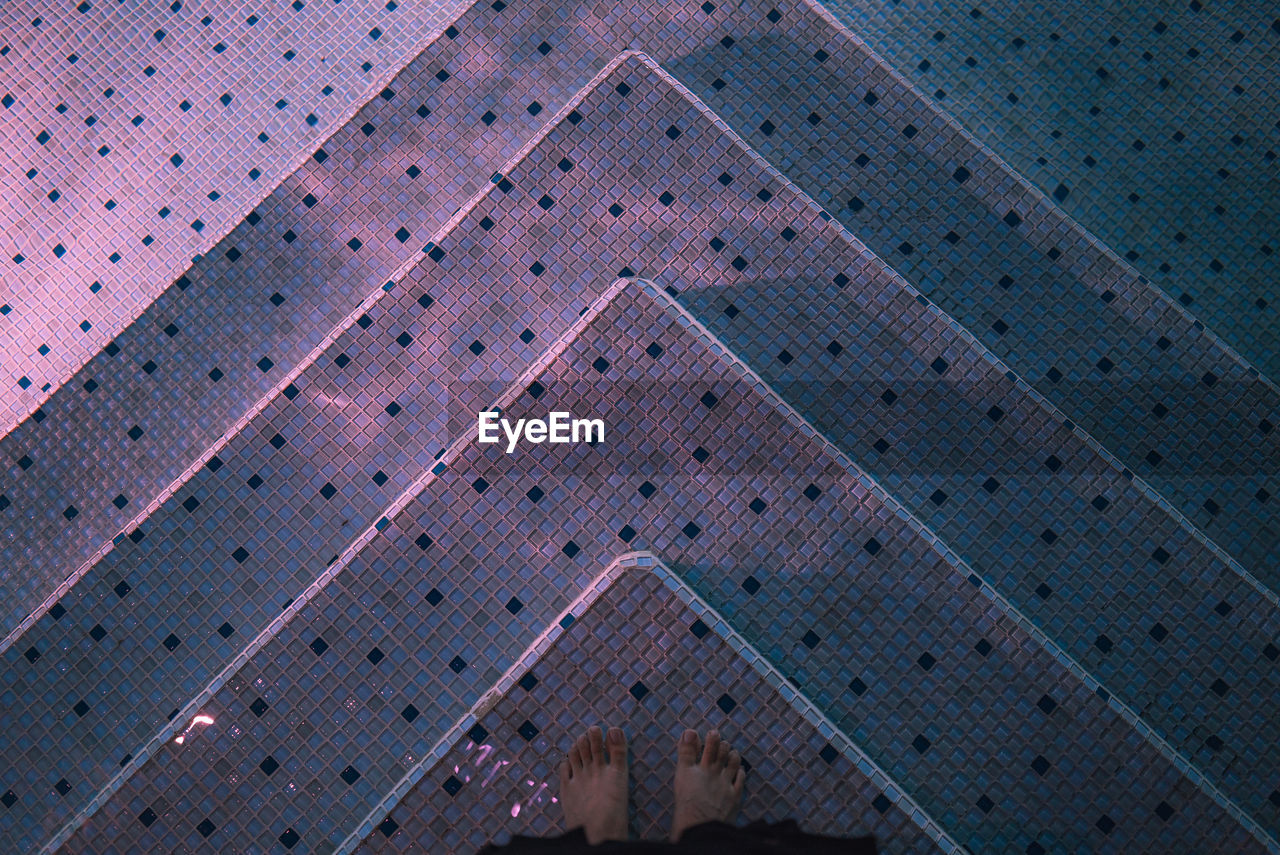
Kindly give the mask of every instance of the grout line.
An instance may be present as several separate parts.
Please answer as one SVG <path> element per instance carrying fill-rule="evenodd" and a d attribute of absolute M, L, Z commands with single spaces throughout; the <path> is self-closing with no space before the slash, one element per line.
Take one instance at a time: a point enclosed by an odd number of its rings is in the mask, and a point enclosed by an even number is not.
<path fill-rule="evenodd" d="M 210 459 L 229 444 L 296 379 L 315 363 L 335 340 L 351 328 L 359 317 L 370 309 L 400 280 L 423 260 L 420 256 L 409 258 L 397 268 L 388 282 L 365 298 L 274 386 L 261 397 L 215 441 L 132 519 L 110 542 L 102 545 L 61 583 L 25 618 L 0 641 L 0 656 L 9 649 L 57 602 L 102 559 L 126 538 L 126 533 L 138 528 L 186 483 L 198 473 Z M 498 175 L 506 174 L 527 157 L 591 91 L 628 58 L 636 56 L 635 51 L 625 51 L 614 58 L 581 89 L 550 117 L 544 126 L 506 161 Z M 427 251 L 459 225 L 464 218 L 492 192 L 496 182 L 492 182 L 479 191 L 433 234 L 423 251 Z"/>
<path fill-rule="evenodd" d="M 1051 638 L 1041 630 L 992 585 L 984 580 L 956 553 L 873 478 L 867 474 L 773 390 L 771 386 L 742 361 L 712 333 L 665 292 L 655 288 L 651 295 L 674 320 L 690 329 L 705 346 L 769 401 L 805 435 L 819 443 L 843 468 L 949 562 L 960 576 L 976 587 L 998 608 L 1059 662 L 1068 672 L 1093 691 L 1180 771 L 1270 851 L 1280 853 L 1280 844 L 1257 822 L 1214 784 L 1138 714 L 1105 687 Z"/>
<path fill-rule="evenodd" d="M 931 310 L 984 360 L 999 370 L 1038 406 L 1056 418 L 1103 458 L 1110 466 L 1123 474 L 1130 471 L 1127 465 L 1065 414 L 1048 398 L 1008 366 L 964 326 L 910 283 L 878 255 L 863 244 L 849 229 L 770 163 L 731 128 L 695 94 L 643 53 L 638 57 L 687 99 L 737 145 L 759 166 L 797 197 L 797 201 L 815 211 L 823 221 L 829 223 L 852 249 L 877 262 L 884 273 L 890 276 L 902 291 Z M 1128 479 L 1192 537 L 1204 545 L 1208 550 L 1276 609 L 1280 611 L 1280 594 L 1258 578 L 1208 536 L 1157 490 L 1136 474 Z"/>
<path fill-rule="evenodd" d="M 984 156 L 1014 179 L 1025 191 L 1029 191 L 1033 201 L 1043 203 L 1059 216 L 1068 229 L 1077 231 L 1123 272 L 1136 277 L 1141 290 L 1148 291 L 1173 309 L 1208 338 L 1249 374 L 1267 386 L 1272 393 L 1280 394 L 1280 387 L 1270 378 L 1161 288 L 1151 283 L 1150 279 L 1077 221 L 987 145 L 980 140 L 952 114 L 938 105 L 898 71 L 896 67 L 881 56 L 817 0 L 798 0 L 830 25 L 849 42 L 865 53 L 929 111 L 941 118 Z M 1131 281 L 1127 287 L 1134 287 Z"/>

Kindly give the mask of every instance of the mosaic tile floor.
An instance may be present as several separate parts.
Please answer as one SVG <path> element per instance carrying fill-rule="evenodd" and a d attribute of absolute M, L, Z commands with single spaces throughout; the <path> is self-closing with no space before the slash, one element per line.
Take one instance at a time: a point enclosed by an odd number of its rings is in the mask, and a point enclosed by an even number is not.
<path fill-rule="evenodd" d="M 923 0 L 865 3 L 832 0 L 828 7 L 892 64 L 1077 220 L 1274 378 L 1280 371 L 1280 245 L 1280 198 L 1276 181 L 1280 123 L 1273 104 L 1274 80 L 1280 60 L 1280 19 L 1257 4 L 1229 0 L 1120 4 L 1087 0 L 1072 4 L 1070 16 L 1056 6 L 1003 1 L 966 4 Z"/>
<path fill-rule="evenodd" d="M 956 844 L 935 826 L 922 830 L 904 811 L 916 806 L 902 800 L 881 770 L 875 769 L 824 717 L 787 688 L 786 680 L 669 570 L 647 553 L 632 553 L 612 563 L 566 614 L 576 618 L 567 628 L 552 623 L 545 653 L 536 646 L 509 671 L 501 692 L 468 716 L 442 741 L 440 757 L 424 758 L 405 782 L 413 786 L 358 852 L 438 851 L 481 847 L 490 838 L 504 840 L 509 833 L 541 835 L 559 833 L 552 759 L 567 750 L 565 722 L 577 720 L 582 729 L 597 721 L 619 722 L 631 734 L 630 753 L 637 787 L 632 828 L 642 838 L 661 839 L 671 826 L 672 734 L 688 714 L 698 715 L 714 727 L 732 729 L 738 739 L 758 749 L 751 773 L 758 782 L 743 809 L 751 815 L 780 821 L 794 808 L 821 818 L 815 830 L 839 835 L 857 827 L 888 841 L 887 851 L 954 850 Z M 459 822 L 441 823 L 435 817 L 461 816 L 459 802 L 483 805 L 483 815 L 505 818 L 503 831 L 495 835 L 478 824 L 467 835 Z M 463 789 L 479 790 L 473 801 L 461 793 Z M 627 663 L 621 674 L 609 667 L 619 661 Z M 784 794 L 803 793 L 798 805 Z M 662 645 L 663 655 L 653 656 L 654 644 Z M 555 726 L 554 743 L 544 729 Z"/>
<path fill-rule="evenodd" d="M 327 138 L 293 138 L 296 168 L 100 352 L 83 343 L 88 362 L 4 438 L 4 668 L 0 676 L 0 840 L 14 852 L 469 850 L 518 830 L 555 831 L 554 761 L 584 722 L 625 720 L 633 736 L 636 831 L 661 836 L 671 740 L 690 716 L 722 726 L 753 764 L 747 812 L 799 816 L 813 829 L 880 834 L 885 851 L 1280 851 L 1280 577 L 1279 390 L 1210 312 L 1207 324 L 1082 226 L 1095 227 L 1015 173 L 995 140 L 978 141 L 817 5 L 693 4 L 617 10 L 581 2 L 496 2 L 422 12 L 427 44 Z M 604 442 L 504 450 L 475 442 L 476 412 L 496 407 L 509 419 L 561 409 L 605 419 Z M 127 258 L 139 300 L 164 266 Z"/>
<path fill-rule="evenodd" d="M 7 355 L 0 373 L 0 431 L 9 432 L 142 314 L 198 256 L 211 250 L 321 143 L 343 124 L 467 5 L 461 0 L 344 0 L 342 11 L 315 0 L 266 4 L 193 0 L 148 4 L 12 0 L 0 7 L 1 114 L 5 138 L 0 164 L 6 191 L 0 201 L 5 246 L 0 253 L 0 310 L 14 322 L 0 325 L 0 346 Z"/>

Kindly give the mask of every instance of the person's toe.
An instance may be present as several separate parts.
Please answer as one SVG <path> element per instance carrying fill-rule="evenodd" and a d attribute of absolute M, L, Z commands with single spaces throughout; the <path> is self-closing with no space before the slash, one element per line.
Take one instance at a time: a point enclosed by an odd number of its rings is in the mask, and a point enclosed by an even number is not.
<path fill-rule="evenodd" d="M 573 777 L 573 772 L 580 772 L 582 768 L 582 755 L 581 751 L 577 750 L 577 740 L 573 740 L 573 744 L 568 747 L 568 765 L 570 765 L 570 777 Z"/>
<path fill-rule="evenodd" d="M 572 768 L 568 758 L 560 762 L 557 766 L 562 793 L 567 783 L 572 777 Z"/>
<path fill-rule="evenodd" d="M 713 729 L 708 731 L 707 737 L 703 752 L 702 760 L 703 766 L 714 766 L 718 761 L 721 742 L 718 731 Z"/>
<path fill-rule="evenodd" d="M 741 754 L 736 750 L 729 750 L 726 768 L 727 776 L 730 781 L 735 781 L 741 768 Z"/>
<path fill-rule="evenodd" d="M 684 731 L 677 747 L 678 766 L 691 766 L 696 764 L 699 748 L 699 737 L 696 731 L 689 729 Z"/>
<path fill-rule="evenodd" d="M 605 754 L 603 740 L 603 734 L 601 728 L 597 726 L 593 726 L 588 729 L 588 741 L 592 755 L 591 762 L 597 765 L 603 765 L 605 761 Z"/>
<path fill-rule="evenodd" d="M 579 736 L 575 741 L 570 751 L 570 759 L 574 772 L 580 772 L 589 764 L 590 760 L 589 746 L 585 736 Z"/>
<path fill-rule="evenodd" d="M 611 727 L 608 732 L 607 737 L 608 754 L 612 765 L 617 766 L 625 766 L 627 758 L 627 750 L 625 736 L 621 728 L 617 727 Z"/>
<path fill-rule="evenodd" d="M 744 767 L 739 767 L 736 772 L 732 780 L 732 786 L 736 796 L 741 796 L 744 788 L 746 771 Z"/>
<path fill-rule="evenodd" d="M 716 763 L 716 767 L 723 771 L 727 768 L 731 751 L 731 746 L 727 741 L 721 740 Z"/>

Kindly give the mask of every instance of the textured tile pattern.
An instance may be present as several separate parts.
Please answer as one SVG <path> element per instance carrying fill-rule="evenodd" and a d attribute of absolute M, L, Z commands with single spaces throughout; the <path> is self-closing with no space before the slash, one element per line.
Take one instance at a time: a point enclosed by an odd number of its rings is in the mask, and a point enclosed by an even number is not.
<path fill-rule="evenodd" d="M 1029 190 L 902 85 L 861 46 L 807 7 L 730 10 L 672 5 L 656 16 L 599 18 L 590 8 L 553 4 L 517 12 L 481 4 L 469 10 L 241 225 L 34 417 L 3 440 L 13 462 L 5 512 L 24 521 L 7 544 L 0 590 L 9 605 L 4 626 L 13 627 L 118 532 L 130 530 L 143 511 L 270 390 L 320 343 L 331 328 L 406 264 L 522 142 L 625 43 L 647 45 L 766 156 L 1059 405 L 1255 574 L 1273 573 L 1280 556 L 1280 472 L 1280 391 L 1253 375 L 1184 314 L 1060 217 L 1050 204 L 1028 200 Z M 585 20 L 579 40 L 548 34 L 534 45 L 525 33 L 525 21 Z M 75 457 L 56 452 L 64 442 L 99 448 L 106 429 L 113 452 Z M 164 456 L 167 467 L 139 461 L 120 449 Z M 181 416 L 193 405 L 203 414 L 194 424 Z"/>
<path fill-rule="evenodd" d="M 0 132 L 5 140 L 0 166 L 6 192 L 0 200 L 0 299 L 6 316 L 0 324 L 0 347 L 7 357 L 0 371 L 0 433 L 7 433 L 126 327 L 202 253 L 207 252 L 317 146 L 466 5 L 458 0 L 345 0 L 340 10 L 316 0 L 264 4 L 195 0 L 125 5 L 105 0 L 59 3 L 22 0 L 0 9 L 0 56 L 6 72 L 0 87 Z"/>
<path fill-rule="evenodd" d="M 1247 2 L 1120 4 L 1091 1 L 1073 5 L 1070 17 L 1046 6 L 1003 1 L 970 5 L 924 0 L 865 4 L 834 0 L 829 7 L 903 73 L 1078 220 L 1274 378 L 1280 375 L 1280 290 L 1279 199 L 1273 182 L 1259 177 L 1275 174 L 1280 132 L 1272 102 L 1280 52 L 1280 22 L 1273 7 Z"/>
<path fill-rule="evenodd" d="M 818 729 L 751 665 L 755 651 L 740 652 L 709 626 L 713 613 L 688 603 L 663 581 L 674 579 L 665 568 L 638 568 L 621 575 L 531 668 L 519 670 L 517 685 L 497 701 L 422 778 L 357 851 L 365 853 L 472 851 L 492 840 L 503 842 L 512 834 L 547 836 L 564 833 L 555 767 L 577 734 L 592 724 L 622 726 L 628 732 L 633 807 L 632 834 L 641 839 L 664 839 L 670 831 L 675 741 L 690 719 L 718 729 L 736 746 L 749 745 L 745 757 L 751 768 L 741 817 L 769 819 L 799 818 L 805 830 L 836 835 L 876 834 L 883 852 L 938 852 L 936 844 L 856 766 L 856 760 L 837 751 Z M 728 713 L 708 701 L 732 693 L 740 704 Z M 477 815 L 498 820 L 492 824 L 476 823 Z M 541 729 L 530 740 L 527 723 Z"/>
<path fill-rule="evenodd" d="M 1280 592 L 1280 464 L 1280 391 L 1236 359 L 1184 311 L 1061 217 L 1059 212 L 953 129 L 943 126 L 930 105 L 866 58 L 866 50 L 812 23 L 737 43 L 724 60 L 672 62 L 671 69 L 766 158 L 853 231 L 866 246 L 943 308 L 1025 379 L 1159 491 L 1207 535 Z M 815 59 L 813 44 L 823 44 L 826 60 Z"/>
<path fill-rule="evenodd" d="M 113 851 L 255 840 L 264 848 L 290 829 L 314 847 L 337 841 L 466 711 L 621 546 L 656 552 L 963 843 L 1003 846 L 1044 841 L 1071 848 L 1114 840 L 1121 850 L 1165 840 L 1220 841 L 1250 849 L 1249 835 L 1009 619 L 851 471 L 684 327 L 689 323 L 660 292 L 637 288 L 621 292 L 503 413 L 511 419 L 556 410 L 597 413 L 615 432 L 595 447 L 541 445 L 516 455 L 469 442 L 401 515 L 263 648 L 201 711 L 216 720 L 195 743 L 165 746 L 68 842 L 67 851 Z M 1137 800 L 1116 759 L 1143 770 L 1148 790 Z M 728 692 L 714 702 L 730 714 L 748 700 Z M 758 514 L 745 496 L 753 492 L 767 505 Z M 350 745 L 335 733 L 360 732 Z"/>
<path fill-rule="evenodd" d="M 136 518 L 249 410 L 279 385 L 343 319 L 412 261 L 450 219 L 567 100 L 618 54 L 620 42 L 662 40 L 666 50 L 693 50 L 717 44 L 721 30 L 692 3 L 634 17 L 600 16 L 590 6 L 534 7 L 520 11 L 478 3 L 442 34 L 227 236 L 30 419 L 4 438 L 3 447 L 14 464 L 0 504 L 24 521 L 7 543 L 0 588 L 6 607 L 3 626 L 10 629 L 115 533 L 132 529 Z M 98 448 L 109 434 L 109 447 L 97 455 L 63 456 L 55 451 L 62 443 Z M 582 18 L 572 38 L 559 33 L 554 21 Z M 142 461 L 119 451 L 144 448 Z M 193 422 L 185 416 L 193 406 L 203 415 Z M 90 485 L 115 487 L 97 496 Z M 49 483 L 60 485 L 54 496 L 45 494 Z M 527 27 L 543 34 L 531 42 Z M 138 424 L 140 411 L 153 423 Z"/>
<path fill-rule="evenodd" d="M 1276 767 L 1277 724 L 1259 713 L 1266 699 L 1280 694 L 1273 644 L 1280 635 L 1280 615 L 1266 590 L 1250 584 L 1176 519 L 1163 511 L 1123 468 L 1096 451 L 1080 434 L 948 326 L 937 311 L 912 298 L 891 276 L 863 272 L 842 288 L 831 281 L 735 285 L 689 297 L 693 310 L 826 435 L 882 483 L 973 567 L 1088 670 L 1256 815 L 1274 824 L 1280 817 L 1258 784 Z M 1204 655 L 1209 650 L 1233 652 L 1231 656 Z"/>
<path fill-rule="evenodd" d="M 478 702 L 499 684 L 492 730 L 533 769 L 572 709 L 667 698 L 655 675 L 684 673 L 656 651 L 607 660 L 599 679 L 628 681 L 625 694 L 544 695 L 499 681 L 620 550 L 649 547 L 710 604 L 703 623 L 734 649 L 737 630 L 796 688 L 840 729 L 819 731 L 893 796 L 882 820 L 898 827 L 898 788 L 968 848 L 1039 851 L 1275 848 L 1280 824 L 1275 724 L 1278 648 L 1275 387 L 937 110 L 816 7 L 691 3 L 651 10 L 496 1 L 472 6 L 68 385 L 2 441 L 9 466 L 0 490 L 6 618 L 0 700 L 0 834 L 9 848 L 347 851 L 358 843 L 408 845 L 381 823 L 393 804 L 466 748 Z M 505 395 L 510 416 L 563 408 L 605 418 L 609 441 L 575 448 L 539 446 L 512 456 L 471 443 L 475 413 Z M 804 699 L 761 720 L 770 690 L 735 682 L 701 704 L 770 744 Z M 473 842 L 499 829 L 491 796 L 426 819 L 432 839 Z M 562 637 L 556 655 L 582 669 L 602 659 L 599 636 Z M 765 379 L 754 376 L 672 301 L 688 307 Z M 649 47 L 670 73 L 618 50 Z M 850 815 L 822 806 L 815 822 L 845 822 Z M 796 184 L 734 141 L 735 132 Z M 541 801 L 526 822 L 554 818 Z"/>
<path fill-rule="evenodd" d="M 35 801 L 28 790 L 17 808 L 34 816 L 68 816 L 103 784 L 175 708 L 180 708 L 321 571 L 344 543 L 377 519 L 383 506 L 425 469 L 447 440 L 474 431 L 475 412 L 489 403 L 628 264 L 699 282 L 746 275 L 701 245 L 678 254 L 670 252 L 676 229 L 719 229 L 729 222 L 742 241 L 783 247 L 768 213 L 782 205 L 759 197 L 765 183 L 781 189 L 743 150 L 734 148 L 695 107 L 636 60 L 577 103 L 578 121 L 563 122 L 466 213 L 460 226 L 345 333 L 155 515 L 90 570 L 52 612 L 48 612 L 6 651 L 5 688 L 34 699 L 27 710 L 33 739 L 9 757 L 15 774 L 50 782 L 66 777 L 78 783 L 74 793 Z M 627 208 L 607 229 L 591 226 L 591 210 L 569 215 L 573 228 L 547 228 L 562 212 L 539 203 L 593 196 Z M 614 114 L 634 109 L 630 127 L 638 146 L 667 148 L 665 158 L 644 163 L 609 145 Z M 793 250 L 751 266 L 769 276 L 799 276 L 810 261 Z M 111 729 L 87 742 L 83 720 L 66 711 L 87 696 L 94 722 L 112 722 Z M 658 198 L 668 185 L 705 201 L 700 212 L 666 207 Z M 98 681 L 91 692 L 66 670 L 71 660 L 94 670 L 131 676 Z M 171 604 L 174 589 L 188 597 L 192 611 L 174 615 Z M 128 700 L 133 691 L 156 699 L 141 711 Z M 110 633 L 101 645 L 85 635 L 99 624 Z M 674 123 L 688 131 L 675 141 L 665 134 Z M 162 645 L 172 631 L 182 643 L 170 650 Z M 716 178 L 731 172 L 739 179 L 727 188 Z M 79 653 L 70 659 L 57 653 L 73 646 Z M 228 640 L 220 631 L 226 623 L 236 635 Z M 123 635 L 116 627 L 147 627 Z M 509 270 L 526 271 L 514 283 Z"/>

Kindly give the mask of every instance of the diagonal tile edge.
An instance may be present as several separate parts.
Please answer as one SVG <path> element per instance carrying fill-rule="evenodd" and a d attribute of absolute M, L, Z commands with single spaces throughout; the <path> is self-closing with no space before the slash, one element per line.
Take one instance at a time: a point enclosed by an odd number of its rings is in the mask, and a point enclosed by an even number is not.
<path fill-rule="evenodd" d="M 790 684 L 786 677 L 748 642 L 715 610 L 661 561 L 656 559 L 652 571 L 677 598 L 694 612 L 735 651 L 746 659 L 751 665 L 784 699 L 792 708 L 813 725 L 838 751 L 849 759 L 859 771 L 866 775 L 943 850 L 958 853 L 966 851 L 898 784 L 851 738 L 842 731 L 805 695 Z"/>
<path fill-rule="evenodd" d="M 411 271 L 420 262 L 420 258 L 411 258 L 403 263 L 385 284 L 367 296 L 302 359 L 269 390 L 250 406 L 220 437 L 189 464 L 187 468 L 135 515 L 109 543 L 105 543 L 50 592 L 43 601 L 0 641 L 0 654 L 4 653 L 56 603 L 100 560 L 124 540 L 128 533 L 138 528 L 202 468 L 295 380 L 316 362 L 330 345 Z M 639 57 L 649 59 L 636 51 L 624 51 L 614 58 L 550 117 L 547 123 L 504 164 L 499 175 L 508 172 L 529 155 L 602 81 L 627 60 Z M 432 235 L 432 239 L 422 248 L 424 254 L 453 229 L 492 192 L 498 179 L 496 178 L 478 192 Z"/>
<path fill-rule="evenodd" d="M 1092 690 L 1191 781 L 1228 813 L 1265 847 L 1274 852 L 1280 852 L 1280 843 L 1249 814 L 1237 805 L 1126 703 L 1120 700 L 994 587 L 980 576 L 956 553 L 921 521 L 780 396 L 752 368 L 742 361 L 699 321 L 687 312 L 663 290 L 637 279 L 640 284 L 645 285 L 653 300 L 723 362 L 795 424 L 801 433 L 817 442 L 856 479 L 893 511 L 898 518 L 935 548 L 962 575 L 1081 682 Z"/>
<path fill-rule="evenodd" d="M 761 155 L 693 92 L 642 52 L 630 51 L 657 76 L 687 99 L 752 160 L 836 229 L 855 252 L 864 253 L 892 277 L 903 291 L 931 311 L 983 359 L 996 366 L 1039 406 L 1051 414 L 1117 470 L 1129 472 L 1129 467 L 1102 444 L 996 355 L 977 336 L 920 291 L 838 220 Z M 1179 525 L 1280 612 L 1280 591 L 1273 590 L 1210 538 L 1173 503 L 1141 477 L 1133 475 L 1134 484 Z"/>
<path fill-rule="evenodd" d="M 695 94 L 643 52 L 633 52 L 637 59 L 689 101 L 762 168 L 831 225 L 854 250 L 874 260 L 884 272 L 891 276 L 902 290 L 930 310 L 982 358 L 998 368 L 1039 406 L 1053 415 L 1117 470 L 1129 471 L 1126 464 L 997 356 L 967 328 L 894 270 L 890 264 L 865 245 L 856 235 L 761 155 Z M 1238 576 L 1280 611 L 1280 592 L 1271 588 L 1208 536 L 1177 507 L 1143 479 L 1135 474 L 1132 479 L 1142 492 L 1194 538 L 1201 543 Z M 1263 381 L 1271 382 L 1258 374 Z"/>
<path fill-rule="evenodd" d="M 528 670 L 609 587 L 629 569 L 650 566 L 658 560 L 649 553 L 641 551 L 620 554 L 585 587 L 529 645 L 499 678 L 448 731 L 444 733 L 427 754 L 406 773 L 334 851 L 340 855 L 352 852 L 374 829 L 378 819 L 388 814 L 401 800 L 471 727 L 508 691 L 515 686 L 519 675 Z"/>
<path fill-rule="evenodd" d="M 940 107 L 914 84 L 901 75 L 897 69 L 816 0 L 799 0 L 851 42 L 857 45 L 887 71 L 888 75 L 940 117 L 983 156 L 1013 178 L 1030 197 L 1055 212 L 1070 229 L 1076 230 L 1121 269 L 1129 272 L 1141 287 L 1197 327 L 1219 347 L 1249 373 L 1275 391 L 1280 391 L 1280 386 L 1161 288 L 1152 285 L 1146 276 L 1091 232 L 1061 209 L 1057 203 L 1019 173 L 993 150 L 977 138 L 950 113 Z M 1134 287 L 1129 283 L 1123 287 Z"/>
<path fill-rule="evenodd" d="M 414 62 L 443 35 L 446 29 L 470 10 L 479 0 L 473 0 L 459 7 L 456 13 L 449 16 L 431 30 L 418 49 L 407 55 L 406 61 L 398 66 L 392 66 L 370 84 L 365 97 L 356 97 L 346 109 L 335 115 L 329 133 L 312 146 L 302 149 L 292 166 L 285 166 L 276 182 L 264 188 L 261 194 L 248 197 L 251 202 L 239 213 L 227 218 L 228 229 L 220 234 L 212 233 L 206 249 L 192 257 L 192 263 L 198 261 L 201 256 L 217 247 L 220 242 L 236 228 L 264 201 L 303 167 L 316 149 L 322 147 L 339 132 L 407 67 Z M 27 419 L 80 371 L 96 353 L 91 355 L 46 391 L 32 396 L 25 402 L 20 397 L 13 408 L 4 411 L 4 422 L 0 424 L 0 440 L 6 436 Z M 140 303 L 131 317 L 124 321 L 106 341 L 110 343 L 144 314 L 156 300 L 174 285 L 170 284 L 161 288 L 144 303 Z M 189 264 L 175 270 L 175 280 L 192 269 Z M 5 645 L 0 644 L 0 652 Z"/>
<path fill-rule="evenodd" d="M 628 572 L 651 573 L 719 636 L 783 697 L 787 704 L 820 732 L 842 754 L 878 786 L 943 852 L 960 853 L 966 851 L 857 745 L 801 693 L 792 688 L 786 678 L 656 556 L 645 550 L 618 555 L 552 622 L 498 680 L 369 813 L 353 833 L 334 850 L 339 855 L 348 855 L 374 830 L 380 818 L 388 815 L 412 788 L 445 756 L 449 749 L 515 685 L 519 676 L 531 669 L 563 634 L 617 581 Z M 637 279 L 637 285 L 652 293 L 658 291 L 652 284 Z"/>
<path fill-rule="evenodd" d="M 439 457 L 434 466 L 424 472 L 387 507 L 380 518 L 360 532 L 341 554 L 335 557 L 318 577 L 254 638 L 195 695 L 181 709 L 163 728 L 132 754 L 132 759 L 103 786 L 85 806 L 46 841 L 39 851 L 52 855 L 92 816 L 169 740 L 186 728 L 204 705 L 272 639 L 339 573 L 348 566 L 358 553 L 381 533 L 392 517 L 403 509 L 433 481 L 472 441 L 472 435 L 464 434 L 453 441 Z M 628 284 L 630 280 L 617 280 L 588 306 L 582 315 L 511 383 L 490 406 L 490 410 L 500 410 L 521 394 L 528 385 L 568 348 L 573 341 Z"/>

